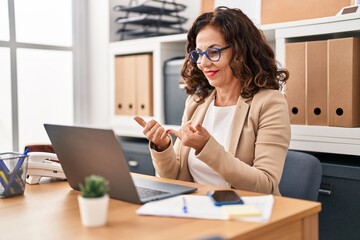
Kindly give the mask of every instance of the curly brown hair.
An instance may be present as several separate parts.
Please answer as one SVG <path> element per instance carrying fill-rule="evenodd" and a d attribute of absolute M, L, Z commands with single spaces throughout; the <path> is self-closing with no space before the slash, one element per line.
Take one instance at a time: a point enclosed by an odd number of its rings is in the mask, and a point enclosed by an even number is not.
<path fill-rule="evenodd" d="M 218 28 L 223 35 L 225 40 L 231 47 L 233 56 L 230 62 L 230 66 L 235 77 L 241 82 L 242 88 L 241 96 L 245 98 L 251 97 L 255 94 L 262 88 L 281 90 L 289 76 L 287 69 L 278 69 L 274 53 L 270 46 L 267 43 L 264 35 L 241 10 L 221 6 L 216 8 L 213 12 L 204 13 L 195 20 L 187 35 L 187 42 L 186 51 L 189 52 L 196 48 L 196 38 L 198 34 L 204 27 L 209 25 Z M 186 92 L 191 95 L 195 94 L 199 97 L 199 101 L 207 97 L 214 88 L 210 85 L 202 71 L 198 68 L 196 63 L 192 62 L 187 54 L 181 73 L 186 85 Z"/>

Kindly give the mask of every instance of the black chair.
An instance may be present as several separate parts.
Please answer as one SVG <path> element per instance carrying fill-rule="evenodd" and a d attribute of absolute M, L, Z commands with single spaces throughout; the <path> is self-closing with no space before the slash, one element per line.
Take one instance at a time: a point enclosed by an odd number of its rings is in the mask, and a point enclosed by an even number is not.
<path fill-rule="evenodd" d="M 286 157 L 285 164 L 282 177 L 279 186 L 280 192 L 282 196 L 295 198 L 314 201 L 317 201 L 322 175 L 322 167 L 319 159 L 314 156 L 307 153 L 289 150 Z"/>

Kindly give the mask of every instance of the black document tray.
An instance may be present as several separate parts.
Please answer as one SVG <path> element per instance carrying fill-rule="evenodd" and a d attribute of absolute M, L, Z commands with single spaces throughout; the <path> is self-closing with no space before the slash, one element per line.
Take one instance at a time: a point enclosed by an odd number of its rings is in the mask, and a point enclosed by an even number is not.
<path fill-rule="evenodd" d="M 177 24 L 181 24 L 186 23 L 187 19 L 183 17 L 169 18 L 160 18 L 160 16 L 156 16 L 156 18 L 152 17 L 149 15 L 145 14 L 145 15 L 133 17 L 120 17 L 115 20 L 116 23 L 123 24 L 130 24 L 145 25 L 149 25 L 162 27 L 166 27 Z"/>
<path fill-rule="evenodd" d="M 126 6 L 118 5 L 113 8 L 114 11 L 122 11 L 127 12 L 142 13 L 158 15 L 161 14 L 166 14 L 168 15 L 172 13 L 176 13 L 182 11 L 186 8 L 186 6 L 182 4 L 174 3 L 166 1 L 156 0 L 149 0 L 151 1 L 146 1 L 145 3 L 135 6 Z"/>
<path fill-rule="evenodd" d="M 175 34 L 184 33 L 187 31 L 181 28 L 168 28 L 173 30 L 171 31 L 163 31 L 160 29 L 148 28 L 144 27 L 146 28 L 138 29 L 120 29 L 115 33 L 120 34 L 124 34 L 127 36 L 149 37 L 168 35 L 171 34 Z"/>

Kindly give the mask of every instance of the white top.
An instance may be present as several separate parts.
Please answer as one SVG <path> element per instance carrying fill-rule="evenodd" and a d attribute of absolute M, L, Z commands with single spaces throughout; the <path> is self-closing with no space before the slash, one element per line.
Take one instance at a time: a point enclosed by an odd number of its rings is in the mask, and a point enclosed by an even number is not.
<path fill-rule="evenodd" d="M 208 109 L 204 119 L 203 126 L 215 139 L 227 149 L 231 126 L 232 124 L 236 105 L 231 106 L 219 107 L 215 106 L 213 100 Z M 190 172 L 194 180 L 194 182 L 202 184 L 219 186 L 224 187 L 228 187 L 227 182 L 211 168 L 206 164 L 200 160 L 195 157 L 195 150 L 192 148 L 189 153 L 188 164 Z M 218 160 L 221 161 L 221 159 Z"/>

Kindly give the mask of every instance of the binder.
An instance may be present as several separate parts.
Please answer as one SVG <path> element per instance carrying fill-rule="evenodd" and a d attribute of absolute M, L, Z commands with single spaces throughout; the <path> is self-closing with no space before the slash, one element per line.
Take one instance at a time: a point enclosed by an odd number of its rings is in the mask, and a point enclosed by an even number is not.
<path fill-rule="evenodd" d="M 153 87 L 152 79 L 153 73 L 152 68 L 153 70 L 152 61 L 152 56 L 153 55 L 149 54 L 136 55 L 136 64 L 137 68 L 136 73 L 136 86 L 137 90 L 136 94 L 137 98 L 136 109 L 136 114 L 144 116 L 153 116 L 153 96 L 152 85 Z"/>
<path fill-rule="evenodd" d="M 151 116 L 153 113 L 153 93 L 152 89 L 153 83 L 153 75 L 152 54 L 141 54 L 137 55 L 133 55 L 115 56 L 115 115 L 136 115 Z"/>
<path fill-rule="evenodd" d="M 289 109 L 290 119 L 291 124 L 298 124 L 303 125 L 306 123 L 305 118 L 305 42 L 298 42 L 296 43 L 286 43 L 285 48 L 285 55 L 286 67 L 290 73 L 288 81 L 286 83 L 286 89 L 285 93 L 287 100 Z"/>
<path fill-rule="evenodd" d="M 329 104 L 329 126 L 348 127 L 360 127 L 360 45 L 360 38 L 352 38 L 345 38 L 328 40 L 329 58 L 328 64 L 329 72 L 328 84 L 329 88 L 328 92 Z"/>
<path fill-rule="evenodd" d="M 213 2 L 216 0 L 201 0 L 200 3 L 200 10 L 199 14 L 202 14 L 207 12 L 211 12 L 213 11 L 215 7 L 215 3 Z"/>
<path fill-rule="evenodd" d="M 325 40 L 323 41 L 316 41 L 306 42 L 306 99 L 305 97 L 306 105 L 306 125 L 319 125 L 326 126 L 328 125 L 327 112 L 327 41 Z"/>
<path fill-rule="evenodd" d="M 115 115 L 136 115 L 136 98 L 135 94 L 136 90 L 136 67 L 137 69 L 136 60 L 136 55 L 128 55 L 124 56 L 116 56 L 115 59 Z"/>

